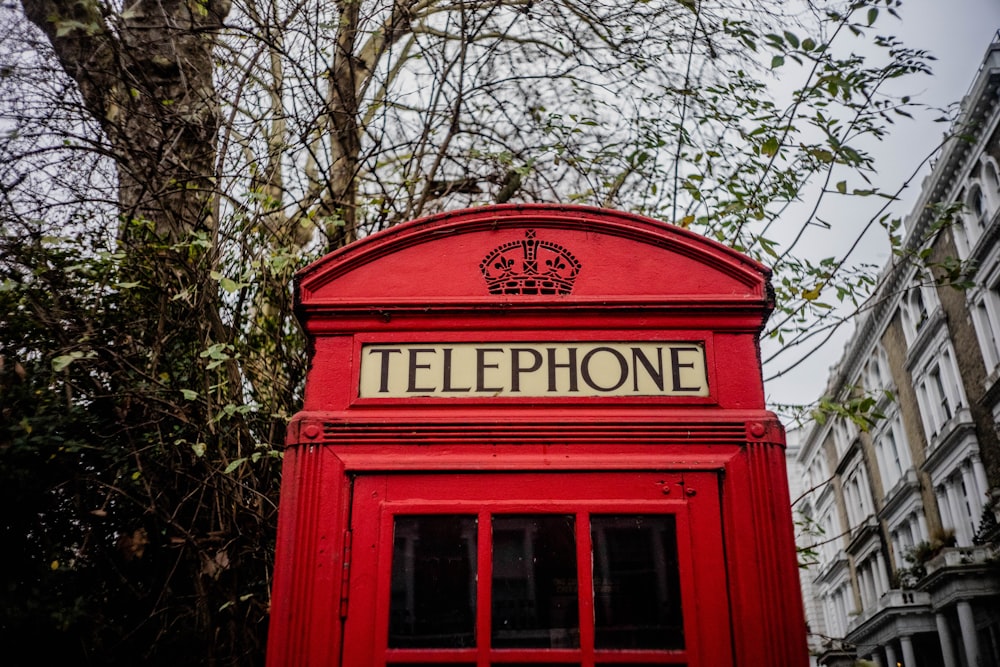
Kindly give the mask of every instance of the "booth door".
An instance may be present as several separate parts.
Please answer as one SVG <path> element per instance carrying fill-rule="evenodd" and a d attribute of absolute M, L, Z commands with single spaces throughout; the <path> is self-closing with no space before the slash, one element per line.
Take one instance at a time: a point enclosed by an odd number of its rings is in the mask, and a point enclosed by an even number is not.
<path fill-rule="evenodd" d="M 360 476 L 354 479 L 348 580 L 341 609 L 345 619 L 342 664 L 349 667 L 437 665 L 475 666 L 526 665 L 597 667 L 608 665 L 673 665 L 723 667 L 733 663 L 717 474 L 709 473 L 622 472 L 618 473 L 560 473 L 408 474 Z"/>

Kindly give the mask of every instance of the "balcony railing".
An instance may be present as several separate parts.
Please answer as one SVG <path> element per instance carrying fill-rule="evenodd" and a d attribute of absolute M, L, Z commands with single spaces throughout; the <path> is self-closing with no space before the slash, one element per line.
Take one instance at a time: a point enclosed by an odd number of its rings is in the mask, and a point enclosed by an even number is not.
<path fill-rule="evenodd" d="M 992 545 L 983 545 L 967 547 L 947 547 L 926 562 L 925 567 L 928 576 L 941 569 L 975 565 L 983 565 L 995 561 L 998 556 L 997 546 Z"/>
<path fill-rule="evenodd" d="M 927 592 L 903 589 L 891 589 L 882 595 L 874 606 L 864 609 L 850 620 L 848 631 L 852 632 L 876 615 L 882 612 L 893 612 L 910 613 L 917 608 L 924 607 L 929 609 L 932 597 Z"/>

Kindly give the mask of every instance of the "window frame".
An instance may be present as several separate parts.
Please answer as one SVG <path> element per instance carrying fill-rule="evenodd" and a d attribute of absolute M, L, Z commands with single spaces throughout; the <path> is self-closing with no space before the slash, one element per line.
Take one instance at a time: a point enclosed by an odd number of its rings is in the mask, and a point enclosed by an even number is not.
<path fill-rule="evenodd" d="M 420 664 L 490 665 L 547 662 L 588 666 L 610 662 L 625 664 L 702 665 L 732 665 L 731 641 L 719 641 L 720 636 L 732 636 L 726 578 L 717 575 L 725 567 L 718 475 L 708 472 L 673 475 L 662 473 L 523 473 L 366 475 L 355 478 L 352 516 L 353 549 L 344 648 L 345 664 L 369 665 Z M 612 514 L 670 514 L 675 519 L 685 649 L 595 649 L 594 644 L 594 608 L 590 516 Z M 478 517 L 476 639 L 473 649 L 388 649 L 389 604 L 394 517 L 415 514 L 470 514 Z M 492 596 L 492 560 L 491 535 L 492 517 L 504 514 L 571 514 L 575 515 L 580 648 L 494 648 L 490 645 Z M 688 496 L 693 482 L 704 489 Z M 712 633 L 697 634 L 698 627 L 712 627 Z"/>

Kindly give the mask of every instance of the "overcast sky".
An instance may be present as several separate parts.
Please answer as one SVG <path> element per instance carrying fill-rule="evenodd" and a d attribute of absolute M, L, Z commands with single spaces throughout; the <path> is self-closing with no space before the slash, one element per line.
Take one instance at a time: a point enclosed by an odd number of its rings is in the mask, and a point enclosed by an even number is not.
<path fill-rule="evenodd" d="M 900 13 L 903 20 L 885 24 L 878 34 L 892 34 L 902 38 L 908 46 L 925 48 L 936 56 L 933 76 L 911 81 L 907 88 L 920 101 L 943 108 L 960 100 L 970 88 L 987 49 L 1000 26 L 1000 0 L 905 0 Z M 898 187 L 940 140 L 946 127 L 933 121 L 935 114 L 927 113 L 910 122 L 896 123 L 890 137 L 872 149 L 878 160 L 880 185 L 884 188 Z M 824 391 L 830 367 L 837 362 L 851 331 L 845 326 L 841 334 L 795 369 L 777 380 L 768 381 L 764 387 L 771 403 L 800 403 L 815 401 Z M 889 258 L 889 249 L 883 234 L 875 232 L 865 237 L 864 259 L 881 264 Z M 918 177 L 893 211 L 894 215 L 905 217 L 913 208 L 922 179 Z M 817 258 L 830 254 L 831 233 L 836 234 L 835 229 L 816 235 Z M 850 233 L 843 233 L 840 240 L 847 241 Z M 765 358 L 771 348 L 765 340 Z"/>

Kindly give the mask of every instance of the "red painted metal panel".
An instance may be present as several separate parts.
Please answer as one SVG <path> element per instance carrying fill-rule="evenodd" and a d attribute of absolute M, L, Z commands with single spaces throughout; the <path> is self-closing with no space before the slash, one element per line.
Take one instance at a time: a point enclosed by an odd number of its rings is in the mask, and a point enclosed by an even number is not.
<path fill-rule="evenodd" d="M 784 433 L 773 414 L 765 410 L 757 337 L 772 307 L 766 268 L 721 245 L 678 228 L 629 214 L 581 207 L 532 205 L 477 208 L 405 224 L 335 252 L 298 274 L 297 304 L 312 352 L 302 411 L 289 423 L 281 502 L 268 657 L 270 667 L 301 665 L 360 667 L 385 664 L 386 656 L 401 664 L 489 665 L 506 663 L 761 665 L 805 666 L 807 658 L 783 459 Z M 389 568 L 379 566 L 393 550 L 391 514 L 403 506 L 437 512 L 462 507 L 479 517 L 479 542 L 489 540 L 488 516 L 494 511 L 565 511 L 582 526 L 596 509 L 654 507 L 677 515 L 686 635 L 690 640 L 685 651 L 613 651 L 595 649 L 589 534 L 576 541 L 581 614 L 580 649 L 493 649 L 488 643 L 429 655 L 417 649 L 387 649 Z M 611 344 L 693 342 L 703 346 L 707 395 L 500 396 L 475 398 L 444 395 L 361 397 L 359 376 L 363 344 L 583 344 L 596 341 Z M 491 625 L 489 605 L 479 605 L 476 620 L 481 633 Z M 653 488 L 640 482 L 657 476 L 688 484 Z M 478 552 L 479 571 L 491 570 L 489 549 Z M 489 577 L 479 578 L 477 598 L 489 596 Z"/>
<path fill-rule="evenodd" d="M 343 465 L 331 450 L 321 448 L 314 450 L 286 451 L 283 472 L 282 495 L 291 505 L 284 507 L 279 519 L 276 560 L 286 566 L 276 568 L 271 603 L 271 624 L 267 660 L 271 665 L 308 665 L 335 664 L 341 641 L 341 622 L 338 614 L 340 589 L 342 581 L 344 537 L 348 514 L 350 489 Z"/>
<path fill-rule="evenodd" d="M 783 469 L 783 452 L 778 443 L 759 442 L 748 446 L 745 454 L 734 459 L 728 469 L 723 508 L 727 529 L 734 536 L 727 540 L 727 559 L 735 617 L 740 619 L 741 629 L 734 635 L 738 656 L 748 664 L 780 664 L 799 665 L 807 663 L 807 650 L 804 644 L 805 626 L 803 618 L 786 476 L 779 469 Z"/>
<path fill-rule="evenodd" d="M 303 306 L 332 305 L 339 309 L 355 305 L 367 308 L 375 304 L 425 304 L 429 298 L 436 303 L 497 303 L 484 292 L 481 264 L 500 245 L 519 242 L 527 232 L 535 232 L 540 242 L 558 244 L 580 263 L 571 295 L 530 296 L 531 301 L 557 301 L 563 305 L 598 299 L 608 303 L 640 304 L 660 301 L 678 303 L 717 301 L 729 304 L 766 300 L 766 268 L 724 246 L 688 231 L 635 215 L 585 207 L 538 205 L 517 205 L 480 208 L 445 214 L 398 226 L 358 242 L 304 269 L 299 275 L 299 298 Z"/>

